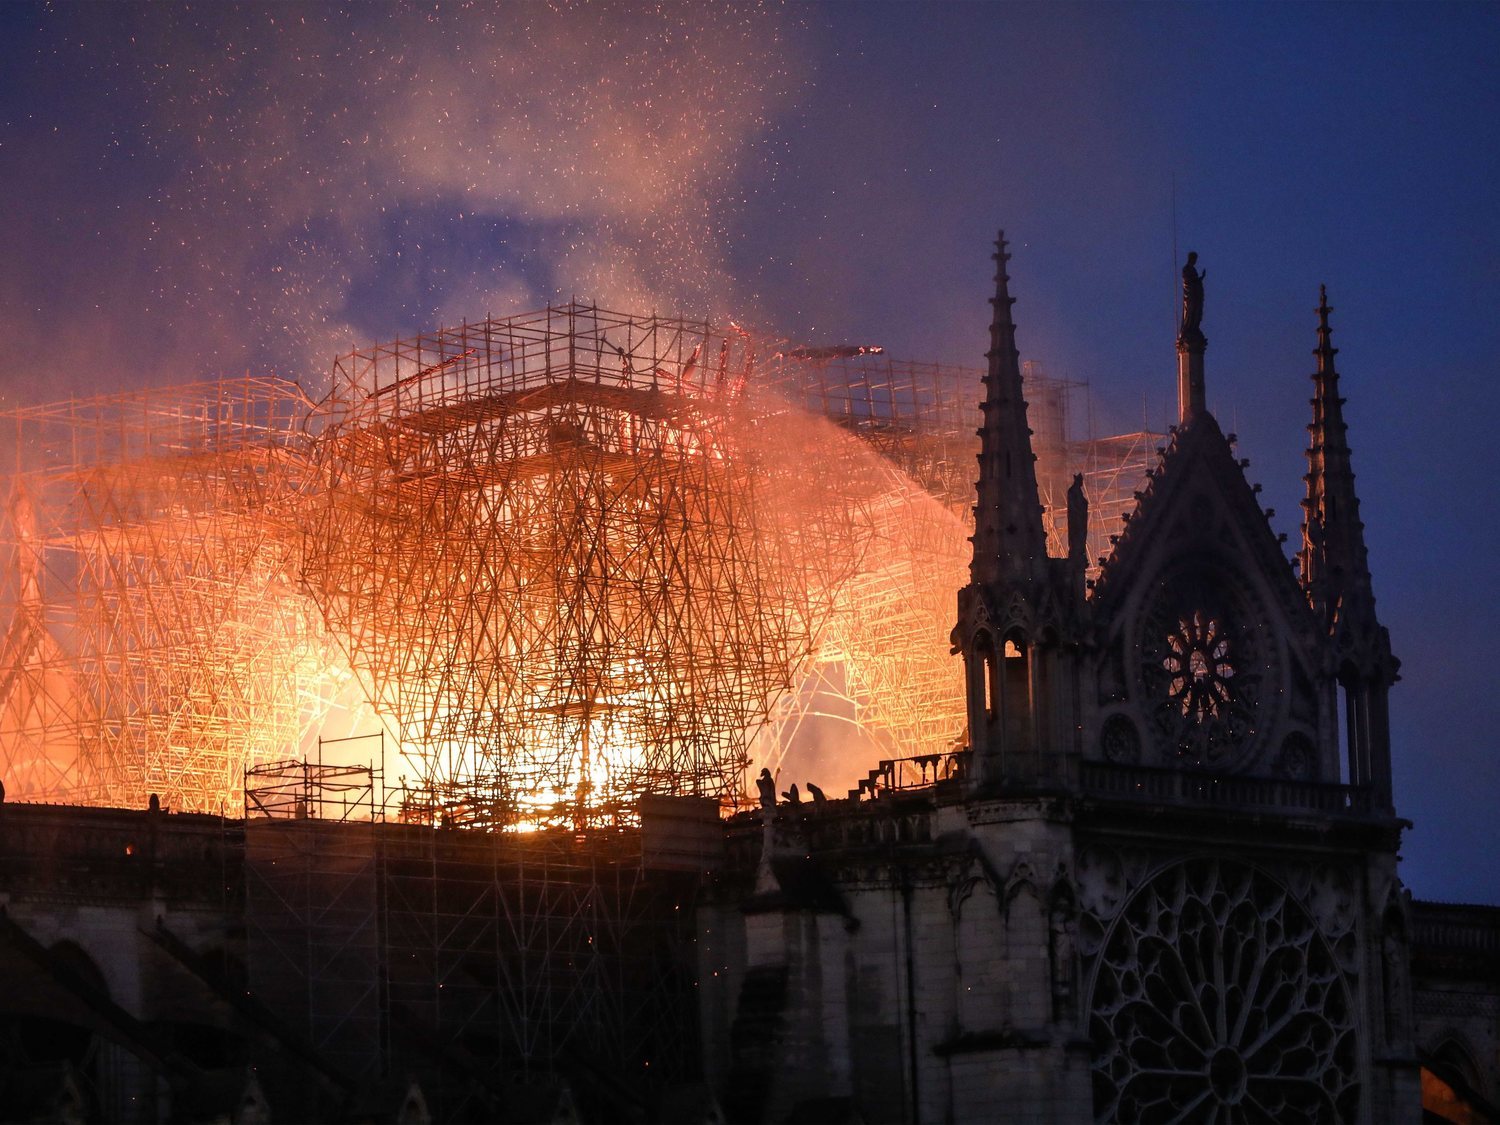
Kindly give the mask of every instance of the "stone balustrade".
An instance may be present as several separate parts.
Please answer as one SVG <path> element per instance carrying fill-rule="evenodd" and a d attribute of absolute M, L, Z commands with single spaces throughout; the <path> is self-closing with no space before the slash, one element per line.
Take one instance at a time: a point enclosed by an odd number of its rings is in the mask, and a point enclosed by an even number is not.
<path fill-rule="evenodd" d="M 1301 812 L 1339 816 L 1368 816 L 1376 811 L 1370 790 L 1365 787 L 1270 778 L 1235 776 L 1183 770 L 1086 762 L 1081 765 L 1080 778 L 1082 791 L 1089 796 L 1189 805 L 1205 805 Z"/>

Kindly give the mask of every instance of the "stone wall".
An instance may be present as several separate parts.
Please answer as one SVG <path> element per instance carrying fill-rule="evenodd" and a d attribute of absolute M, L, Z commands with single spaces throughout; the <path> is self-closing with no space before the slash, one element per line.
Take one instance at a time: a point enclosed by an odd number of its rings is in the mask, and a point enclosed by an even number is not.
<path fill-rule="evenodd" d="M 1500 908 L 1413 901 L 1411 905 L 1412 977 L 1415 1045 L 1424 1069 L 1424 1107 L 1439 1113 L 1441 1119 L 1461 1120 L 1461 1115 L 1443 1115 L 1439 1107 L 1426 1105 L 1435 1091 L 1445 1101 L 1449 1095 L 1470 1109 L 1477 1119 L 1500 1119 L 1500 990 Z"/>

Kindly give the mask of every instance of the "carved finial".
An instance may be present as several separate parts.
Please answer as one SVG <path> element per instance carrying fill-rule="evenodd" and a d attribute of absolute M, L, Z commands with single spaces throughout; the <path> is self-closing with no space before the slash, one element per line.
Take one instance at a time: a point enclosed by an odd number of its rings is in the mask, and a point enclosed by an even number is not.
<path fill-rule="evenodd" d="M 1301 573 L 1314 607 L 1331 629 L 1336 617 L 1369 616 L 1367 632 L 1374 632 L 1373 606 L 1363 524 L 1360 517 L 1347 432 L 1334 357 L 1338 350 L 1331 345 L 1330 312 L 1325 286 L 1319 286 L 1317 366 L 1314 378 L 1313 419 L 1309 427 L 1308 468 Z"/>
<path fill-rule="evenodd" d="M 1011 277 L 1005 270 L 1005 263 L 1011 260 L 1010 243 L 1005 242 L 1005 230 L 995 236 L 995 253 L 989 256 L 995 260 L 995 296 L 990 297 L 990 305 L 995 306 L 995 321 L 992 325 L 992 330 L 1003 324 L 1011 324 L 1011 307 L 1017 302 L 1011 295 L 1010 285 Z"/>
<path fill-rule="evenodd" d="M 1386 691 L 1398 678 L 1399 662 L 1391 652 L 1389 635 L 1379 621 L 1376 608 L 1339 384 L 1341 378 L 1335 367 L 1326 287 L 1320 287 L 1312 422 L 1309 429 L 1307 489 L 1300 572 L 1310 603 L 1331 643 L 1330 667 L 1336 668 L 1347 697 L 1349 722 L 1346 733 L 1350 783 L 1372 787 L 1376 806 L 1388 813 L 1392 810 L 1389 721 Z"/>
<path fill-rule="evenodd" d="M 975 785 L 996 782 L 1004 768 L 1006 745 L 1020 753 L 1020 727 L 1031 725 L 1012 719 L 1011 730 L 1001 723 L 991 688 L 999 682 L 1004 634 L 996 636 L 996 616 L 1003 612 L 1007 621 L 1026 616 L 1047 594 L 1057 571 L 1049 563 L 1034 457 L 1006 268 L 1009 256 L 1003 230 L 995 239 L 995 289 L 983 395 L 970 582 L 958 591 L 958 619 L 950 636 L 954 651 L 964 657 L 968 725 L 967 740 L 977 764 L 971 775 Z M 1081 587 L 1082 566 L 1074 569 Z"/>
<path fill-rule="evenodd" d="M 1003 230 L 998 232 L 995 244 L 995 295 L 990 299 L 993 309 L 984 396 L 975 515 L 974 556 L 970 567 L 973 581 L 983 583 L 1006 579 L 1028 580 L 1046 551 L 1032 448 L 1011 307 L 1016 301 L 1009 293 L 1006 264 L 1010 259 Z"/>
<path fill-rule="evenodd" d="M 1318 337 L 1318 345 L 1314 352 L 1318 360 L 1318 373 L 1327 373 L 1333 371 L 1333 358 L 1339 350 L 1331 345 L 1331 329 L 1329 315 L 1334 309 L 1327 302 L 1326 285 L 1320 285 L 1320 303 L 1317 310 L 1319 318 Z"/>

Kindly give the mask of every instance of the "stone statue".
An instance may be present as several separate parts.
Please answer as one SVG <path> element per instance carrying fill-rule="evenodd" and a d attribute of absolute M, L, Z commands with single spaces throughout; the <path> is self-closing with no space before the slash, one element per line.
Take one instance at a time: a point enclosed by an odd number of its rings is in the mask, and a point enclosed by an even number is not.
<path fill-rule="evenodd" d="M 1187 260 L 1182 272 L 1183 284 L 1183 302 L 1181 336 L 1185 339 L 1195 339 L 1202 336 L 1201 325 L 1203 310 L 1204 290 L 1203 283 L 1206 276 L 1206 270 L 1201 272 L 1196 269 L 1197 252 L 1189 252 Z"/>
<path fill-rule="evenodd" d="M 1049 920 L 1052 999 L 1055 1019 L 1066 1020 L 1073 1004 L 1075 947 L 1071 920 L 1062 912 L 1054 907 Z"/>
<path fill-rule="evenodd" d="M 1087 553 L 1088 501 L 1084 491 L 1082 473 L 1075 475 L 1066 495 L 1067 513 L 1068 557 L 1076 562 L 1087 562 Z"/>
<path fill-rule="evenodd" d="M 757 780 L 757 784 L 760 804 L 763 809 L 774 809 L 777 799 L 775 783 L 774 779 L 767 768 L 763 768 Z"/>
<path fill-rule="evenodd" d="M 773 859 L 777 845 L 776 809 L 777 799 L 775 780 L 768 768 L 762 768 L 757 779 L 763 834 L 761 852 L 757 867 L 755 889 L 757 894 L 771 893 L 779 887 L 773 868 Z"/>
<path fill-rule="evenodd" d="M 1398 922 L 1394 924 L 1389 911 L 1386 921 L 1386 931 L 1382 936 L 1382 969 L 1386 1041 L 1395 1047 L 1403 1043 L 1403 1028 L 1407 1003 L 1403 986 L 1410 963 L 1410 958 L 1401 941 L 1398 933 L 1393 932 Z"/>

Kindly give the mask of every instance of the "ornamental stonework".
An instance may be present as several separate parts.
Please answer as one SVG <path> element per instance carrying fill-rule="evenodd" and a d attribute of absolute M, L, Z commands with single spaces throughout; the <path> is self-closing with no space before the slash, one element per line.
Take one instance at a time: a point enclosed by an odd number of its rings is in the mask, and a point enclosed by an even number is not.
<path fill-rule="evenodd" d="M 1090 847 L 1079 862 L 1082 903 L 1081 950 L 1087 967 L 1089 1032 L 1093 1047 L 1094 1111 L 1100 1121 L 1353 1121 L 1359 1113 L 1358 1028 L 1351 981 L 1358 962 L 1353 929 L 1353 886 L 1340 871 L 1302 866 L 1286 881 L 1240 861 L 1203 857 L 1157 867 L 1145 853 Z"/>

